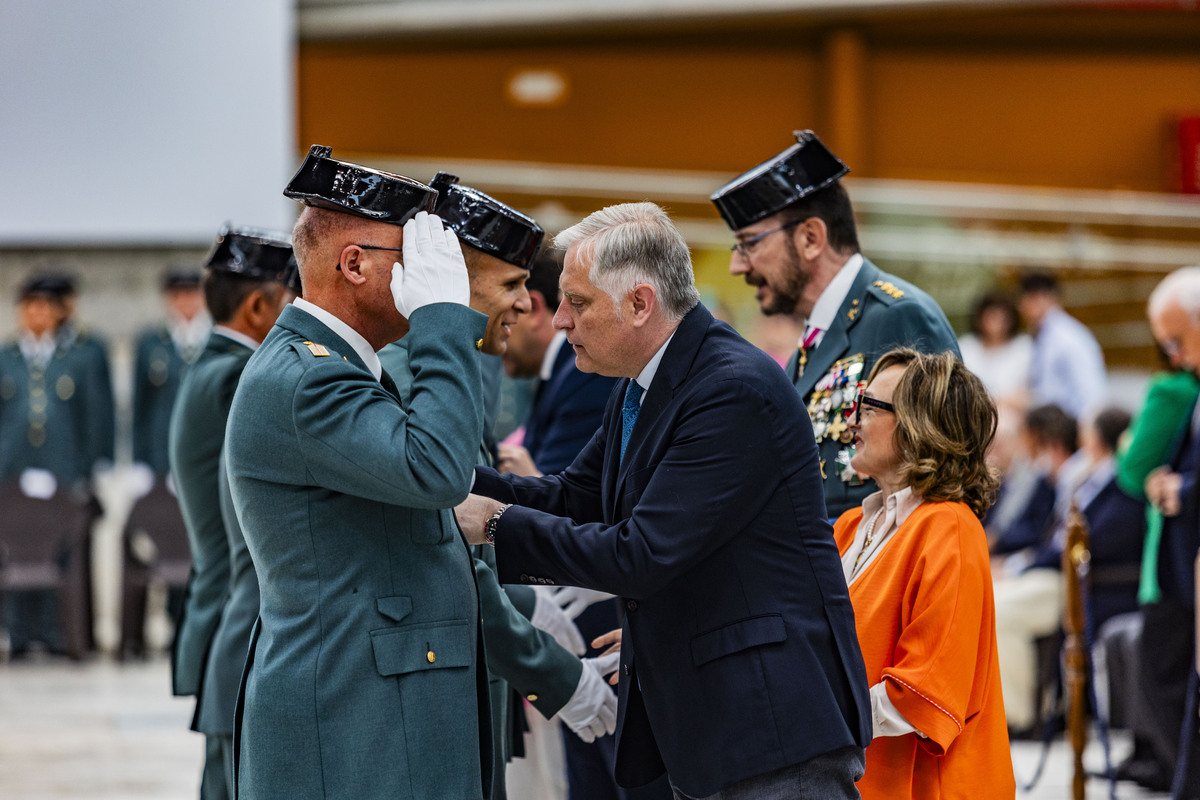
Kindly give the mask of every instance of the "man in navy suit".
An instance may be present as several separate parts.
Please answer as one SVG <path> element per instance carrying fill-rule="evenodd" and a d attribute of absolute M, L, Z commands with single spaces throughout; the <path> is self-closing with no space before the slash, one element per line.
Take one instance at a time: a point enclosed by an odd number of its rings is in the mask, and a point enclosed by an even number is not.
<path fill-rule="evenodd" d="M 539 379 L 525 429 L 523 445 L 499 445 L 498 471 L 533 477 L 560 472 L 568 467 L 602 425 L 604 411 L 617 379 L 577 369 L 574 351 L 566 342 L 566 333 L 555 328 L 553 318 L 560 299 L 558 284 L 563 265 L 555 255 L 540 256 L 526 284 L 531 308 L 513 328 L 502 362 L 509 377 Z M 564 730 L 562 736 L 569 799 L 574 800 L 651 800 L 671 797 L 670 788 L 664 779 L 631 791 L 617 786 L 614 779 L 615 739 L 605 736 L 589 743 Z M 550 595 L 574 620 L 586 643 L 620 626 L 617 602 L 610 594 L 565 586 Z M 602 650 L 590 647 L 586 655 L 596 658 Z"/>
<path fill-rule="evenodd" d="M 566 253 L 556 326 L 565 329 L 580 369 L 623 378 L 608 404 L 603 426 L 573 463 L 559 475 L 528 479 L 477 467 L 474 492 L 457 510 L 468 541 L 494 543 L 502 582 L 574 585 L 618 594 L 626 610 L 620 670 L 616 778 L 624 786 L 642 786 L 666 772 L 678 798 L 743 798 L 787 793 L 826 798 L 855 797 L 871 726 L 870 702 L 851 607 L 823 501 L 815 440 L 803 404 L 775 363 L 700 306 L 686 243 L 662 209 L 644 202 L 605 208 L 557 236 L 555 244 Z"/>

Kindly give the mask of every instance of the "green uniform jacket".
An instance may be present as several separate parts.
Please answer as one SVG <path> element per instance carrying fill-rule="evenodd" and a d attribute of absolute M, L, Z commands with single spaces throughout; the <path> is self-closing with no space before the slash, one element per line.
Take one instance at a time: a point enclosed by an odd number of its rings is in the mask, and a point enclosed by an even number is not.
<path fill-rule="evenodd" d="M 214 331 L 197 361 L 183 379 L 172 416 L 169 437 L 170 464 L 188 534 L 192 563 L 181 619 L 176 632 L 172 656 L 173 692 L 181 696 L 199 694 L 209 651 L 230 587 L 230 551 L 219 503 L 219 461 L 230 407 L 239 379 L 253 351 L 248 346 Z"/>
<path fill-rule="evenodd" d="M 170 418 L 183 375 L 190 363 L 178 350 L 167 326 L 158 326 L 141 333 L 136 341 L 132 401 L 132 433 L 133 461 L 149 465 L 157 478 L 169 472 L 168 442 Z"/>
<path fill-rule="evenodd" d="M 472 547 L 480 598 L 488 669 L 493 747 L 493 773 L 492 800 L 502 800 L 506 795 L 504 780 L 505 765 L 511 757 L 510 732 L 514 731 L 512 716 L 520 711 L 513 706 L 510 687 L 520 693 L 546 718 L 550 718 L 568 702 L 577 687 L 582 668 L 581 660 L 565 649 L 549 634 L 533 626 L 529 620 L 536 600 L 532 587 L 515 585 L 501 586 L 497 580 L 494 547 Z M 387 346 L 379 354 L 384 367 L 396 382 L 403 403 L 407 406 L 413 378 L 408 365 L 407 338 Z M 490 449 L 484 444 L 481 454 Z"/>
<path fill-rule="evenodd" d="M 26 361 L 17 342 L 10 342 L 0 349 L 0 479 L 15 479 L 27 468 L 48 470 L 61 483 L 70 485 L 89 481 L 99 460 L 112 458 L 113 405 L 107 360 L 104 352 L 92 338 L 93 346 L 82 347 L 61 341 L 45 367 L 33 366 Z"/>
<path fill-rule="evenodd" d="M 473 563 L 451 510 L 467 496 L 482 427 L 480 356 L 473 343 L 483 336 L 487 318 L 461 305 L 441 303 L 419 308 L 409 318 L 414 381 L 408 406 L 375 378 L 350 346 L 307 312 L 289 305 L 246 369 L 233 404 L 227 434 L 226 457 L 235 509 L 260 581 L 260 619 L 252 640 L 235 724 L 236 784 L 243 799 L 344 798 L 351 800 L 478 800 L 488 796 L 492 761 L 486 672 Z"/>
<path fill-rule="evenodd" d="M 809 410 L 818 444 L 827 510 L 832 518 L 860 505 L 865 497 L 877 489 L 873 481 L 846 480 L 845 466 L 854 449 L 848 434 L 836 420 L 852 405 L 854 380 L 865 381 L 875 361 L 884 353 L 901 346 L 932 353 L 950 351 L 960 357 L 956 336 L 935 300 L 913 285 L 885 273 L 865 259 L 831 327 L 807 357 L 802 375 L 798 369 L 799 350 L 785 368 Z M 825 382 L 840 384 L 827 390 L 818 387 Z"/>
<path fill-rule="evenodd" d="M 228 593 L 209 651 L 193 727 L 201 733 L 218 736 L 233 736 L 236 702 L 253 628 L 259 614 L 259 589 L 257 575 L 234 508 L 227 474 L 222 454 L 218 475 L 220 508 L 229 548 L 231 576 Z"/>

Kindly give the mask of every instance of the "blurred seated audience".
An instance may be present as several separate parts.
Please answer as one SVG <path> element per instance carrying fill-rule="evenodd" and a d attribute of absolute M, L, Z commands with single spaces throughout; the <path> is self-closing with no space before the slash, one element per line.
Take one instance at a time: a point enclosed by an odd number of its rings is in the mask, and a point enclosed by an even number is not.
<path fill-rule="evenodd" d="M 979 377 L 998 405 L 1024 406 L 1027 398 L 1028 380 L 1032 356 L 1032 338 L 1020 331 L 1020 319 L 1016 305 L 1005 293 L 993 292 L 983 296 L 976 302 L 971 315 L 971 332 L 960 339 L 959 343 L 963 364 Z"/>
<path fill-rule="evenodd" d="M 1055 486 L 1053 510 L 1048 525 L 1036 541 L 999 561 L 995 593 L 997 609 L 997 634 L 1005 701 L 1010 729 L 1024 733 L 1036 722 L 1036 640 L 1060 629 L 1063 606 L 1063 590 L 1060 570 L 1069 511 L 1073 504 L 1080 510 L 1091 532 L 1092 570 L 1088 625 L 1096 626 L 1113 615 L 1135 608 L 1136 585 L 1132 577 L 1139 559 L 1144 529 L 1142 504 L 1121 492 L 1117 484 L 1114 453 L 1120 437 L 1129 423 L 1128 412 L 1113 408 L 1103 410 L 1081 427 L 1078 451 L 1066 458 L 1061 458 L 1072 443 L 1062 410 L 1035 409 L 1029 416 L 1058 420 L 1051 428 L 1055 442 L 1048 450 L 1059 466 L 1052 472 Z"/>

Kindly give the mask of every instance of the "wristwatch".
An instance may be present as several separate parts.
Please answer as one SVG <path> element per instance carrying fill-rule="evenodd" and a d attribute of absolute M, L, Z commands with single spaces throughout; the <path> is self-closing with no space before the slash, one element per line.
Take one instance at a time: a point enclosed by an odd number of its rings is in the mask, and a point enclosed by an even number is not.
<path fill-rule="evenodd" d="M 486 543 L 494 546 L 496 530 L 501 517 L 513 504 L 505 504 L 500 506 L 492 516 L 486 521 L 484 531 Z"/>

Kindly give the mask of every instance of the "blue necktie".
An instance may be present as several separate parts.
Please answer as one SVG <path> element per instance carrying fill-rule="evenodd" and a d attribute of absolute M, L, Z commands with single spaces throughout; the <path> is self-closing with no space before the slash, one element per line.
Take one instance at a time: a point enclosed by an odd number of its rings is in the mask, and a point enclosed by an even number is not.
<path fill-rule="evenodd" d="M 630 380 L 626 390 L 622 412 L 621 460 L 623 460 L 630 436 L 640 409 L 640 400 L 645 390 L 634 380 Z"/>

